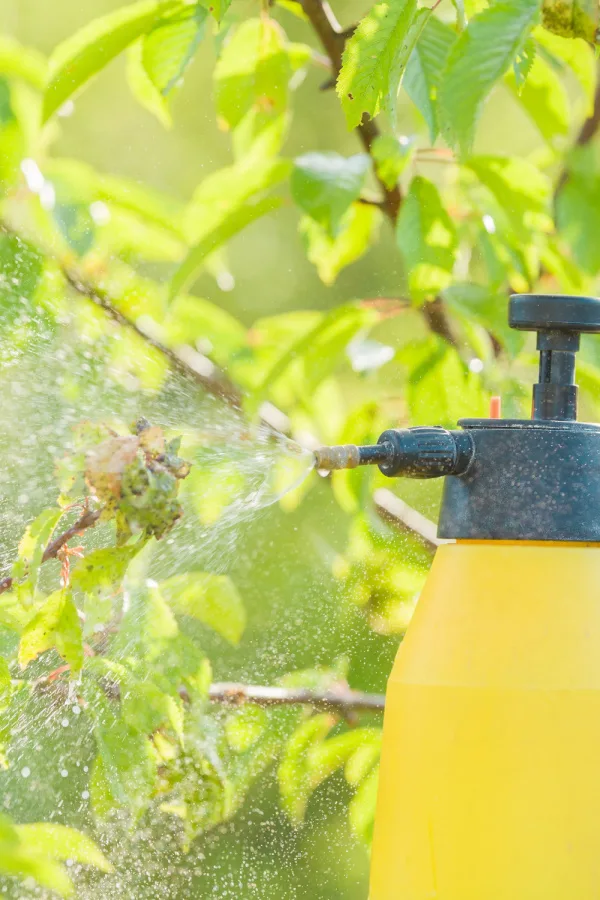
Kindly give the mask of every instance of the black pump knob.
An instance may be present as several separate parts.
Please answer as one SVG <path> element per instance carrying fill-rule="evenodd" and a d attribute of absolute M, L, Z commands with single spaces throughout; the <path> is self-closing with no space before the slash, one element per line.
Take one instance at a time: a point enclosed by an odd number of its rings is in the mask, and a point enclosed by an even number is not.
<path fill-rule="evenodd" d="M 510 299 L 509 320 L 510 326 L 516 329 L 534 331 L 555 331 L 580 333 L 587 332 L 600 332 L 600 299 L 594 297 L 559 295 L 514 294 Z"/>
<path fill-rule="evenodd" d="M 540 352 L 540 362 L 539 379 L 533 390 L 533 419 L 572 420 L 577 419 L 577 387 L 574 381 L 575 373 L 575 354 L 579 347 L 580 334 L 600 332 L 600 299 L 582 296 L 517 294 L 510 297 L 509 324 L 516 329 L 538 332 L 537 348 Z"/>

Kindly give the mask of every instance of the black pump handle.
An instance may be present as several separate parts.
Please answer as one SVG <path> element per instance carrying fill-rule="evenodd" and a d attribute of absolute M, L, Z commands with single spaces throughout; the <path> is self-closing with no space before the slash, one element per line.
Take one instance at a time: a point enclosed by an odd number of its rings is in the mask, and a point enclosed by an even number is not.
<path fill-rule="evenodd" d="M 537 348 L 540 352 L 539 380 L 533 389 L 533 407 L 532 418 L 547 420 L 577 420 L 577 387 L 575 383 L 575 354 L 579 347 L 580 333 L 600 333 L 600 299 L 584 296 L 517 294 L 510 297 L 509 322 L 512 328 L 538 332 Z"/>

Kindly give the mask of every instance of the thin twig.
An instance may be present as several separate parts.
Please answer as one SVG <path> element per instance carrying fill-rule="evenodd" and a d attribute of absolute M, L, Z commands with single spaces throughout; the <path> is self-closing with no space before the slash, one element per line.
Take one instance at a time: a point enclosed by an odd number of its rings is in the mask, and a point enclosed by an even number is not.
<path fill-rule="evenodd" d="M 345 688 L 339 690 L 317 691 L 304 688 L 291 689 L 282 687 L 258 686 L 227 682 L 212 684 L 209 690 L 209 697 L 212 702 L 232 706 L 238 706 L 249 703 L 263 707 L 283 705 L 306 705 L 319 710 L 334 711 L 344 714 L 355 712 L 383 711 L 385 704 L 385 696 L 381 694 L 369 694 Z"/>
<path fill-rule="evenodd" d="M 416 536 L 429 551 L 434 552 L 438 546 L 447 542 L 437 537 L 436 525 L 430 520 L 414 509 L 386 488 L 382 488 L 375 491 L 373 498 L 376 509 L 380 517 L 402 533 L 409 533 Z"/>
<path fill-rule="evenodd" d="M 95 526 L 100 517 L 102 509 L 87 509 L 74 524 L 65 531 L 51 541 L 46 548 L 42 557 L 42 563 L 52 559 L 56 558 L 60 550 L 72 538 L 80 534 L 84 531 Z M 0 594 L 11 589 L 13 585 L 13 579 L 10 575 L 0 581 Z"/>

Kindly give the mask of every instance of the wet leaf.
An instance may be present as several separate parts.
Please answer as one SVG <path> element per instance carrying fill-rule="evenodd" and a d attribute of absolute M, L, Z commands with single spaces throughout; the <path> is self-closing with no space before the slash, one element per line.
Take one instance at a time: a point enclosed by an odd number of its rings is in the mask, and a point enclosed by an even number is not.
<path fill-rule="evenodd" d="M 439 89 L 439 107 L 443 122 L 443 131 L 450 145 L 458 147 L 463 153 L 469 152 L 473 144 L 476 127 L 484 101 L 495 84 L 506 72 L 522 44 L 524 35 L 536 22 L 539 16 L 539 0 L 499 0 L 474 16 L 451 49 L 444 70 Z"/>
<path fill-rule="evenodd" d="M 91 838 L 72 828 L 57 823 L 33 823 L 16 826 L 16 831 L 23 842 L 33 844 L 38 852 L 54 860 L 65 861 L 69 859 L 82 864 L 92 866 L 104 872 L 112 872 L 113 868 L 102 852 Z"/>
<path fill-rule="evenodd" d="M 48 650 L 54 648 L 65 660 L 71 668 L 71 672 L 74 676 L 82 667 L 84 659 L 81 627 L 77 611 L 69 591 L 59 590 L 49 596 L 41 608 L 34 616 L 24 629 L 20 640 L 18 657 L 21 668 L 25 668 L 27 664 Z"/>
<path fill-rule="evenodd" d="M 174 610 L 181 614 L 192 616 L 210 627 L 232 644 L 239 644 L 246 624 L 246 612 L 241 598 L 235 586 L 229 577 L 198 572 L 175 576 L 160 583 L 159 589 Z"/>
<path fill-rule="evenodd" d="M 412 180 L 409 191 L 402 205 L 397 225 L 397 242 L 406 263 L 411 294 L 418 299 L 431 298 L 450 284 L 458 247 L 458 241 L 454 223 L 445 208 L 435 185 L 419 175 Z"/>
<path fill-rule="evenodd" d="M 168 96 L 180 82 L 194 57 L 204 33 L 204 25 L 207 13 L 199 4 L 185 6 L 168 17 L 158 21 L 152 30 L 147 32 L 143 40 L 142 61 L 149 78 L 162 96 Z"/>
<path fill-rule="evenodd" d="M 370 166 L 370 159 L 365 153 L 346 158 L 336 153 L 309 153 L 297 158 L 292 172 L 290 186 L 293 198 L 299 207 L 332 236 L 337 233 L 342 218 L 354 200 L 359 197 Z"/>
<path fill-rule="evenodd" d="M 27 528 L 19 544 L 18 557 L 13 566 L 12 576 L 15 581 L 22 583 L 17 586 L 17 592 L 23 603 L 31 602 L 36 592 L 39 571 L 44 553 L 54 530 L 63 514 L 63 509 L 56 508 L 43 511 Z"/>
<path fill-rule="evenodd" d="M 429 129 L 431 141 L 434 142 L 439 132 L 438 95 L 445 63 L 451 48 L 457 37 L 453 30 L 434 16 L 431 16 L 425 26 L 407 64 L 403 85 L 407 93 L 422 115 Z"/>
<path fill-rule="evenodd" d="M 308 258 L 316 267 L 320 278 L 327 285 L 333 284 L 342 269 L 359 259 L 369 248 L 376 238 L 381 218 L 379 210 L 375 207 L 355 202 L 341 219 L 338 231 L 334 237 L 315 220 L 307 216 L 301 219 L 299 229 L 305 240 Z"/>
<path fill-rule="evenodd" d="M 343 56 L 342 66 L 337 83 L 337 91 L 350 129 L 359 125 L 364 114 L 371 118 L 375 117 L 382 108 L 386 108 L 394 124 L 397 92 L 406 66 L 421 32 L 431 13 L 430 9 L 416 9 L 416 0 L 391 0 L 375 4 L 369 13 L 361 21 L 346 44 Z"/>
<path fill-rule="evenodd" d="M 179 0 L 141 0 L 93 21 L 60 45 L 51 56 L 48 82 L 44 97 L 43 120 L 46 121 L 89 80 L 144 33 L 150 31 L 161 17 L 180 6 Z"/>

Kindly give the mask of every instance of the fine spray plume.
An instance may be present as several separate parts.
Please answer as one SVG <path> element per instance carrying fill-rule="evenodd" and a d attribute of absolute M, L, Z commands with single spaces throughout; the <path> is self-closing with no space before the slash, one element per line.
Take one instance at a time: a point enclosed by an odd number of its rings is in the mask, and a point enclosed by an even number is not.
<path fill-rule="evenodd" d="M 266 425 L 249 426 L 240 412 L 221 400 L 204 394 L 194 382 L 173 372 L 159 389 L 147 388 L 131 373 L 127 360 L 119 356 L 119 335 L 110 331 L 92 347 L 66 326 L 57 329 L 31 310 L 27 344 L 12 346 L 0 362 L 0 378 L 7 449 L 1 474 L 2 576 L 10 576 L 24 529 L 44 509 L 56 505 L 57 489 L 56 462 L 74 451 L 74 433 L 82 423 L 103 424 L 112 432 L 143 418 L 169 436 L 182 436 L 180 455 L 193 464 L 179 491 L 184 515 L 162 540 L 150 542 L 135 560 L 135 576 L 150 592 L 163 581 L 179 577 L 229 574 L 239 568 L 240 546 L 264 511 L 305 478 L 314 466 L 313 454 Z M 64 675 L 30 693 L 21 691 L 22 700 L 5 709 L 0 684 L 0 734 L 10 733 L 10 767 L 1 769 L 3 809 L 22 822 L 52 821 L 68 802 L 69 820 L 84 823 L 90 814 L 90 781 L 95 753 L 89 712 L 78 698 L 83 690 L 79 682 L 59 693 L 68 680 Z M 162 814 L 156 807 L 145 814 L 142 826 L 134 828 L 126 812 L 99 819 L 95 833 L 109 848 L 116 875 L 106 875 L 102 882 L 78 883 L 77 895 L 80 900 L 119 900 L 162 895 L 165 899 L 196 895 L 194 875 L 179 816 Z M 133 625 L 128 637 L 118 635 L 113 658 L 117 666 L 128 661 L 138 637 L 149 627 L 136 611 L 136 588 L 129 584 L 116 600 Z M 244 677 L 243 662 L 234 670 L 235 649 L 228 654 L 214 637 L 216 659 L 224 676 Z M 89 641 L 102 632 L 108 591 L 98 598 L 96 622 L 88 615 Z M 102 524 L 85 534 L 86 553 L 103 548 Z M 23 886 L 18 896 L 49 898 L 50 894 Z M 11 594 L 0 594 L 0 616 L 6 612 Z M 267 663 L 277 672 L 287 664 L 275 658 Z M 225 887 L 220 896 L 234 899 L 236 891 Z M 203 712 L 207 730 L 211 725 L 210 708 Z M 233 596 L 233 610 L 243 624 L 242 614 Z M 263 671 L 254 666 L 252 676 L 261 681 Z M 71 386 L 70 390 L 50 390 L 48 385 Z M 143 349 L 137 348 L 137 358 L 144 365 Z M 55 688 L 58 699 L 51 703 L 48 697 Z M 114 751 L 127 755 L 127 743 Z"/>

